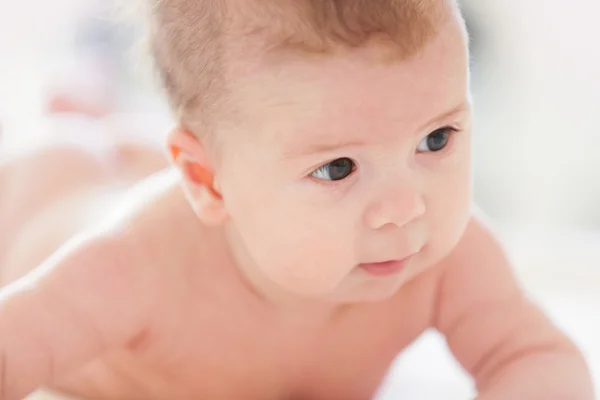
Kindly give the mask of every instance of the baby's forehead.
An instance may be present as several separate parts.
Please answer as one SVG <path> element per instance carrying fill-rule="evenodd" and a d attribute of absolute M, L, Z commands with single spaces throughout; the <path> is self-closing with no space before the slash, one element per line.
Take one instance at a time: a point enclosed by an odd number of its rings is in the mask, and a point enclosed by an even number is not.
<path fill-rule="evenodd" d="M 286 159 L 321 154 L 340 148 L 371 146 L 381 147 L 389 144 L 414 141 L 417 137 L 428 134 L 444 126 L 466 125 L 468 120 L 470 105 L 462 93 L 458 92 L 453 95 L 432 103 L 420 101 L 414 108 L 408 109 L 403 102 L 379 102 L 367 105 L 356 99 L 350 99 L 344 104 L 330 104 L 325 107 L 303 107 L 306 103 L 285 105 L 273 112 L 266 114 L 259 125 L 247 124 L 248 130 L 245 137 L 252 141 L 256 140 L 274 150 L 273 157 Z"/>
<path fill-rule="evenodd" d="M 421 55 L 410 60 L 387 63 L 377 61 L 378 47 L 357 49 L 348 54 L 322 59 L 296 59 L 270 67 L 264 68 L 235 82 L 240 100 L 248 115 L 257 117 L 261 126 L 276 130 L 294 131 L 299 129 L 322 128 L 329 124 L 329 129 L 343 129 L 352 124 L 361 125 L 366 129 L 381 120 L 388 124 L 409 119 L 419 120 L 424 115 L 451 107 L 466 100 L 468 87 L 468 62 L 465 45 L 459 34 L 447 29 L 444 35 Z"/>

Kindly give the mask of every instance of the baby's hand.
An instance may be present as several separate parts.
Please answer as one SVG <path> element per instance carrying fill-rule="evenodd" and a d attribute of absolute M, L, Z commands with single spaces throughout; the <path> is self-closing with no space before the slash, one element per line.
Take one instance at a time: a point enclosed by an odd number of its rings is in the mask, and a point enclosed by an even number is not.
<path fill-rule="evenodd" d="M 0 399 L 20 399 L 44 385 L 100 355 L 107 349 L 125 345 L 138 335 L 151 314 L 149 291 L 157 278 L 139 264 L 126 261 L 125 255 L 115 239 L 96 238 L 74 239 L 26 277 L 0 290 Z"/>

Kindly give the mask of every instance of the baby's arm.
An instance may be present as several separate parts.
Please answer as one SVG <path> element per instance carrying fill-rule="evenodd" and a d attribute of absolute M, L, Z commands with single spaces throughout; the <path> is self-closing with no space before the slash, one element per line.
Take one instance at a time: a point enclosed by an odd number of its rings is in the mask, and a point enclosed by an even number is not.
<path fill-rule="evenodd" d="M 440 284 L 436 322 L 436 328 L 446 336 L 450 348 L 460 362 L 475 379 L 481 400 L 526 399 L 530 400 L 567 399 L 590 400 L 594 398 L 591 380 L 585 361 L 576 347 L 564 334 L 560 332 L 538 308 L 528 301 L 513 277 L 510 266 L 498 243 L 480 221 L 474 218 L 470 223 L 464 238 L 444 264 L 445 272 Z"/>
<path fill-rule="evenodd" d="M 0 289 L 0 400 L 21 399 L 32 392 L 98 356 L 108 348 L 125 345 L 140 333 L 150 309 L 145 305 L 152 296 L 148 296 L 148 282 L 143 270 L 127 263 L 128 258 L 121 247 L 112 239 L 73 240 L 51 257 L 35 271 L 13 284 Z"/>

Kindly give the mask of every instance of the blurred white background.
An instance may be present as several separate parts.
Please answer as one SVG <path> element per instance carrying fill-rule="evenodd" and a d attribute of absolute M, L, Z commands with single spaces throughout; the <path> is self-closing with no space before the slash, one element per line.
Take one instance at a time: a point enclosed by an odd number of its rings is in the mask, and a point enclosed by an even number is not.
<path fill-rule="evenodd" d="M 596 378 L 600 382 L 600 194 L 600 135 L 597 118 L 600 113 L 600 26 L 600 0 L 502 0 L 464 0 L 463 6 L 472 36 L 473 87 L 477 124 L 474 145 L 475 194 L 477 204 L 488 214 L 515 261 L 516 271 L 528 291 L 550 314 L 561 327 L 571 334 L 586 353 Z M 155 127 L 169 126 L 164 106 L 141 81 L 132 79 L 138 73 L 126 67 L 136 56 L 127 53 L 132 43 L 130 32 L 110 24 L 105 0 L 5 1 L 0 4 L 0 119 L 9 135 L 5 144 L 9 149 L 27 146 L 43 128 L 44 97 L 52 86 L 66 82 L 78 95 L 86 95 L 86 85 L 102 83 L 108 97 L 114 99 L 117 112 L 141 115 Z M 466 398 L 472 391 L 469 382 L 448 355 L 442 340 L 432 333 L 401 357 L 382 393 L 382 398 Z M 148 133 L 148 140 L 157 140 L 155 129 Z"/>

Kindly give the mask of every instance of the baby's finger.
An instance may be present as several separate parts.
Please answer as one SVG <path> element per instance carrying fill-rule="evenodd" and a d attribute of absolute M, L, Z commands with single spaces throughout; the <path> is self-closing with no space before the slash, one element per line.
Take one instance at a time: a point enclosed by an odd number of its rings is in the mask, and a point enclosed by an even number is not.
<path fill-rule="evenodd" d="M 144 279 L 137 275 L 135 269 L 123 264 L 122 249 L 111 240 L 73 240 L 47 260 L 36 270 L 22 279 L 0 290 L 0 400 L 21 399 L 42 386 L 50 383 L 113 347 L 125 345 L 142 331 L 146 313 L 143 301 L 149 297 L 145 292 Z"/>

